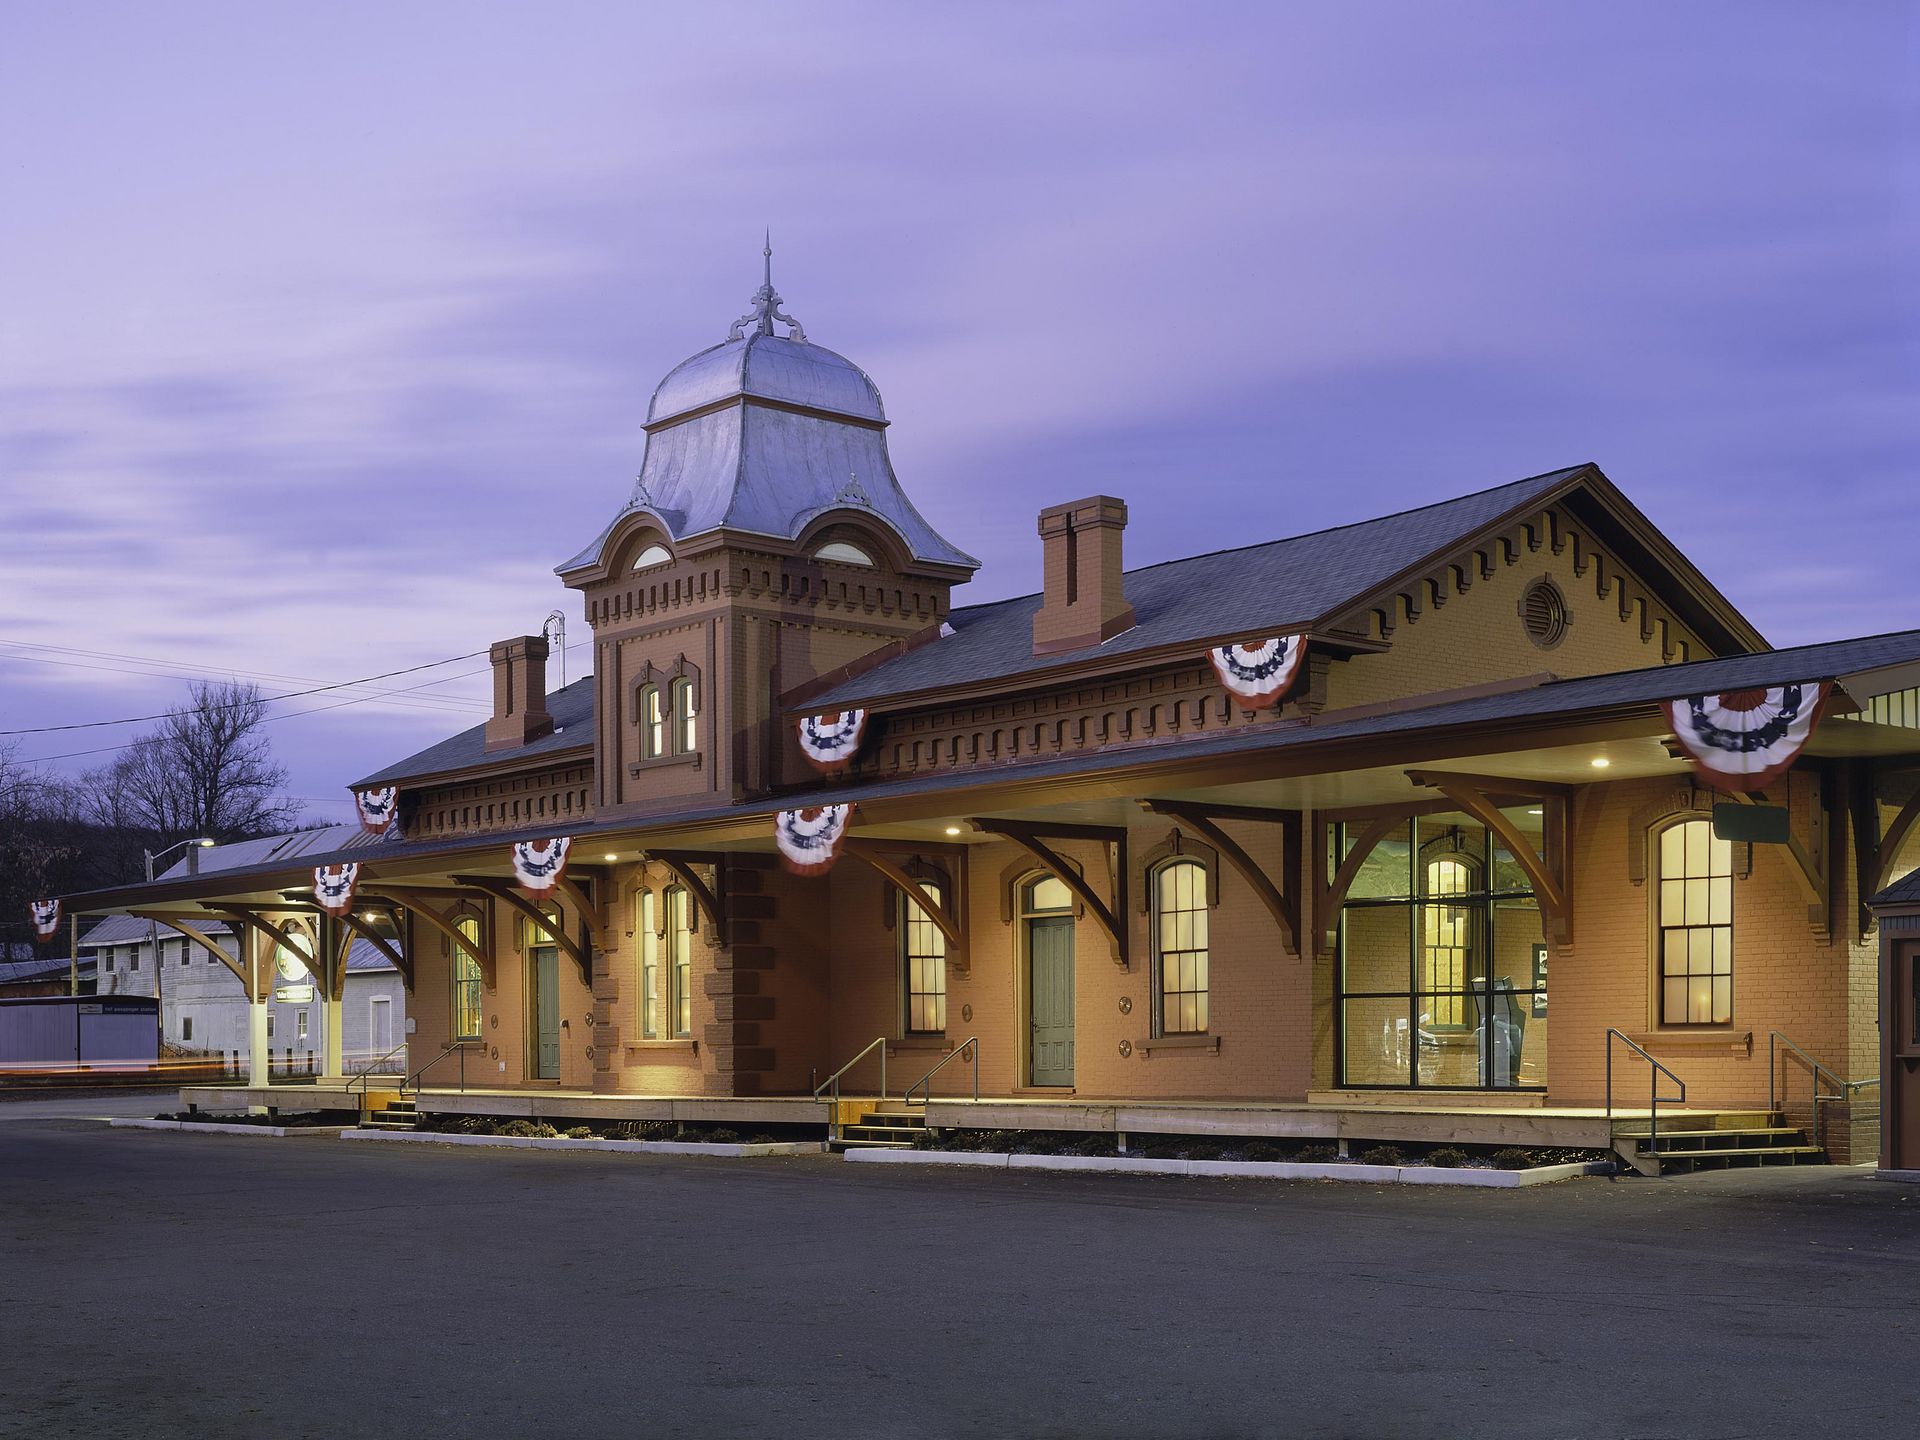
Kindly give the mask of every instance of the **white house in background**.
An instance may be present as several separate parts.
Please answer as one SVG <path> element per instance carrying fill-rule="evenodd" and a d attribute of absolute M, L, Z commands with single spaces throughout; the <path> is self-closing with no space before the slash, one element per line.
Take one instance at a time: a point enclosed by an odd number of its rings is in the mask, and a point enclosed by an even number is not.
<path fill-rule="evenodd" d="M 94 960 L 98 994 L 154 995 L 158 979 L 164 1042 L 172 1053 L 222 1058 L 239 1073 L 246 1070 L 249 1046 L 249 1009 L 245 989 L 234 973 L 172 927 L 125 914 L 106 917 L 80 937 L 80 956 Z M 404 978 L 374 944 L 356 936 L 349 951 L 341 1007 L 341 1058 L 348 1073 L 376 1065 L 384 1073 L 406 1073 L 407 996 Z M 299 956 L 278 952 L 266 1020 L 271 1069 L 278 1075 L 319 1073 L 327 1053 L 327 1006 Z M 356 826 L 330 828 L 200 849 L 195 857 L 199 874 L 256 863 L 282 852 L 336 849 L 359 832 Z M 245 952 L 230 926 L 210 918 L 196 927 L 236 960 Z M 388 938 L 405 953 L 402 938 Z"/>

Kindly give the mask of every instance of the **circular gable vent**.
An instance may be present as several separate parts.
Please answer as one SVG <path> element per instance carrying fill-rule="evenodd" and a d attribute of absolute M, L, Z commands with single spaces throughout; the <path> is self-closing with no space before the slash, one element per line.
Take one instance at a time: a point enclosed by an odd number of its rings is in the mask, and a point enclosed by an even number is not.
<path fill-rule="evenodd" d="M 1519 614 L 1529 639 L 1540 649 L 1551 649 L 1563 641 L 1570 622 L 1565 595 L 1551 578 L 1543 577 L 1528 586 L 1520 602 Z"/>

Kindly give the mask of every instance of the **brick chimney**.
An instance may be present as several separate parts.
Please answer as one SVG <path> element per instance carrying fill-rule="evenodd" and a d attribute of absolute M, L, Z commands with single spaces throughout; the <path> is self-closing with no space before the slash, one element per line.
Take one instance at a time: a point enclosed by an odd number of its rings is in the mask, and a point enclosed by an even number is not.
<path fill-rule="evenodd" d="M 1044 554 L 1044 597 L 1033 623 L 1033 654 L 1044 655 L 1086 648 L 1103 642 L 1135 625 L 1134 613 L 1123 592 L 1122 535 L 1128 518 L 1125 502 L 1109 496 L 1096 496 L 1042 510 L 1038 523 Z"/>
<path fill-rule="evenodd" d="M 546 663 L 550 648 L 544 636 L 522 636 L 494 643 L 490 649 L 494 694 L 494 713 L 485 726 L 485 750 L 489 752 L 519 747 L 552 732 L 554 725 L 545 703 Z"/>

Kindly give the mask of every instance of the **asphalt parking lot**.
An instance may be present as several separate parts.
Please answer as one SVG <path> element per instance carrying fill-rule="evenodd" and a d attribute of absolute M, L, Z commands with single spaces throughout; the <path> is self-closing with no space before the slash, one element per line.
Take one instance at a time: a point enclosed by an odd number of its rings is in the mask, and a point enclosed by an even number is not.
<path fill-rule="evenodd" d="M 1702 1437 L 1909 1434 L 1920 1395 L 1920 1192 L 1845 1169 L 1750 1172 L 1663 1181 L 1589 1180 L 1519 1191 L 881 1169 L 820 1158 L 734 1161 L 239 1138 L 111 1130 L 86 1114 L 154 1112 L 150 1096 L 0 1104 L 0 1434 L 46 1436 L 1332 1436 Z"/>

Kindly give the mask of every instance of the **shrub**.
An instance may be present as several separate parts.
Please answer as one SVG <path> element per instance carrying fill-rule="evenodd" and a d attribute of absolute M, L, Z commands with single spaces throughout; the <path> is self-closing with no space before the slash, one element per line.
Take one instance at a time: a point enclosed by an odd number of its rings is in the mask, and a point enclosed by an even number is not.
<path fill-rule="evenodd" d="M 585 1125 L 578 1125 L 568 1128 L 564 1133 L 565 1138 L 576 1139 L 586 1139 L 595 1138 L 592 1129 Z"/>
<path fill-rule="evenodd" d="M 1190 1142 L 1185 1148 L 1184 1157 L 1189 1160 L 1217 1160 L 1222 1154 L 1222 1147 L 1217 1143 L 1210 1141 Z"/>
<path fill-rule="evenodd" d="M 1362 1163 L 1385 1166 L 1397 1166 L 1405 1163 L 1405 1153 L 1396 1146 L 1388 1144 L 1374 1146 L 1363 1153 L 1360 1158 Z"/>
<path fill-rule="evenodd" d="M 1164 1141 L 1158 1141 L 1144 1146 L 1139 1152 L 1147 1158 L 1160 1159 L 1179 1159 L 1184 1157 L 1179 1147 Z"/>
<path fill-rule="evenodd" d="M 1456 1147 L 1443 1147 L 1431 1151 L 1425 1158 L 1425 1164 L 1442 1168 L 1456 1168 L 1466 1165 L 1468 1158 L 1466 1152 Z"/>
<path fill-rule="evenodd" d="M 765 1132 L 760 1132 L 753 1135 L 746 1142 L 753 1145 L 768 1145 L 778 1143 L 775 1136 Z"/>
<path fill-rule="evenodd" d="M 1533 1162 L 1532 1157 L 1528 1151 L 1513 1146 L 1495 1151 L 1491 1158 L 1494 1167 L 1505 1170 L 1517 1170 L 1530 1168 Z"/>
<path fill-rule="evenodd" d="M 1339 1158 L 1337 1146 L 1329 1144 L 1313 1144 L 1302 1147 L 1294 1158 L 1296 1162 L 1314 1164 L 1333 1162 Z"/>
<path fill-rule="evenodd" d="M 715 1127 L 699 1138 L 703 1143 L 718 1144 L 737 1144 L 741 1143 L 740 1137 L 737 1131 L 726 1127 Z"/>
<path fill-rule="evenodd" d="M 1252 1140 L 1242 1147 L 1241 1155 L 1244 1160 L 1256 1162 L 1277 1162 L 1283 1158 L 1281 1150 L 1268 1140 Z"/>
<path fill-rule="evenodd" d="M 1109 1156 L 1116 1153 L 1116 1145 L 1111 1137 L 1095 1134 L 1080 1138 L 1070 1149 L 1068 1153 L 1084 1156 Z"/>

